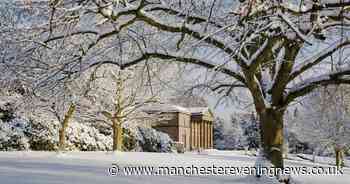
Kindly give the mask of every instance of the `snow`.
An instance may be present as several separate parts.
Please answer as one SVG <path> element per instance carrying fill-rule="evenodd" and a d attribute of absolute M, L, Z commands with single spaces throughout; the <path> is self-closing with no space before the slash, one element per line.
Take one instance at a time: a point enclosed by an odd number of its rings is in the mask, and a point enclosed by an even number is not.
<path fill-rule="evenodd" d="M 315 163 L 321 164 L 334 165 L 335 161 L 335 158 L 328 157 L 322 156 L 315 156 Z M 293 154 L 288 156 L 290 159 L 302 161 L 304 159 L 301 159 L 303 158 L 308 158 L 306 159 L 311 160 L 313 159 L 313 155 L 305 154 L 301 154 L 293 155 Z M 346 159 L 343 161 L 345 162 L 345 166 L 348 167 L 350 166 L 350 160 Z M 299 156 L 303 157 L 301 158 L 300 158 L 301 157 L 297 157 Z"/>
<path fill-rule="evenodd" d="M 296 4 L 293 3 L 289 1 L 285 2 L 283 2 L 282 5 L 283 6 L 287 9 L 289 9 L 295 12 L 304 12 L 308 10 L 309 8 L 305 6 L 305 3 L 304 5 Z"/>
<path fill-rule="evenodd" d="M 143 151 L 154 152 L 172 152 L 171 147 L 173 143 L 172 139 L 170 138 L 168 134 L 157 131 L 154 129 L 146 127 L 138 126 L 138 131 L 134 132 L 136 133 L 136 138 L 138 141 L 139 146 L 142 147 Z"/>
<path fill-rule="evenodd" d="M 146 112 L 175 112 L 190 113 L 190 109 L 185 108 L 177 105 L 169 104 L 153 104 L 145 107 L 142 109 Z"/>
<path fill-rule="evenodd" d="M 193 114 L 203 114 L 209 112 L 209 108 L 205 107 L 190 107 L 192 108 L 187 108 L 190 113 Z"/>
<path fill-rule="evenodd" d="M 268 43 L 268 39 L 266 39 L 261 47 L 253 54 L 252 55 L 246 63 L 248 66 L 250 65 L 255 61 L 256 61 L 259 56 L 260 56 L 267 46 L 269 42 Z"/>
<path fill-rule="evenodd" d="M 313 83 L 321 82 L 325 80 L 329 80 L 333 75 L 336 75 L 341 73 L 343 74 L 338 76 L 342 76 L 338 78 L 341 79 L 348 79 L 349 75 L 350 67 L 344 67 L 334 72 L 331 72 L 317 76 L 313 77 L 311 77 L 300 82 L 296 84 L 291 88 L 290 87 L 290 92 L 294 92 L 299 90 L 307 86 L 308 86 Z"/>
<path fill-rule="evenodd" d="M 288 17 L 281 13 L 280 13 L 277 15 L 283 19 L 281 20 L 284 20 L 293 31 L 297 34 L 300 39 L 301 39 L 306 43 L 310 45 L 312 45 L 312 43 L 308 40 L 307 36 L 300 32 L 299 28 L 295 25 L 294 24 Z"/>
<path fill-rule="evenodd" d="M 322 76 L 313 77 L 305 80 L 297 84 L 290 89 L 290 92 L 294 92 L 299 90 L 313 83 L 324 80 L 328 80 L 329 79 L 329 75 L 320 75 Z"/>
<path fill-rule="evenodd" d="M 91 184 L 100 183 L 117 183 L 136 184 L 140 183 L 149 184 L 147 183 L 158 184 L 164 183 L 171 184 L 185 183 L 198 184 L 218 184 L 231 183 L 244 184 L 267 183 L 271 184 L 273 181 L 264 180 L 250 176 L 130 176 L 123 175 L 111 176 L 108 175 L 108 168 L 112 166 L 112 163 L 118 164 L 119 167 L 132 166 L 187 166 L 191 165 L 200 166 L 209 166 L 214 164 L 217 166 L 253 166 L 257 157 L 250 157 L 242 154 L 242 152 L 234 151 L 227 151 L 205 150 L 204 154 L 190 153 L 180 154 L 158 153 L 152 153 L 130 152 L 126 153 L 100 152 L 71 152 L 63 154 L 59 154 L 52 152 L 0 152 L 0 178 L 2 183 L 11 184 L 31 184 L 29 183 L 38 184 L 56 183 L 54 184 L 77 183 Z M 319 184 L 328 183 L 347 184 L 350 178 L 350 169 L 346 168 L 343 176 L 294 176 L 294 180 L 298 183 L 317 183 Z M 314 166 L 316 165 L 303 161 L 287 161 L 287 166 Z"/>
<path fill-rule="evenodd" d="M 339 48 L 340 45 L 343 45 L 349 42 L 349 40 L 348 39 L 344 40 L 340 39 L 342 40 L 338 40 L 331 43 L 330 46 L 326 47 L 315 48 L 315 50 L 319 50 L 321 51 L 314 55 L 301 61 L 300 62 L 299 64 L 294 66 L 292 72 L 294 73 L 299 71 L 304 67 L 308 65 L 312 64 L 316 61 L 323 56 L 327 55 L 327 54 L 331 53 Z"/>
<path fill-rule="evenodd" d="M 41 119 L 37 117 L 35 121 L 30 121 L 20 118 L 15 118 L 7 122 L 0 121 L 0 150 L 4 151 L 33 150 L 41 150 L 52 151 L 58 149 L 58 130 L 59 124 L 57 121 L 51 120 L 41 116 Z M 77 151 L 79 150 L 84 151 L 104 151 L 111 150 L 112 146 L 112 136 L 101 134 L 97 127 L 92 127 L 85 124 L 71 121 L 66 131 L 66 149 L 72 151 L 72 150 Z M 124 133 L 124 139 L 127 139 L 128 144 L 127 144 L 126 149 L 130 151 L 170 152 L 172 152 L 171 148 L 173 143 L 172 139 L 166 134 L 147 127 L 131 125 L 133 123 L 125 123 L 124 129 L 129 133 Z"/>
<path fill-rule="evenodd" d="M 10 151 L 14 149 L 15 150 L 25 150 L 29 148 L 29 139 L 25 136 L 24 129 L 27 129 L 28 123 L 22 119 L 16 118 L 11 121 L 11 122 L 7 124 L 0 120 L 0 150 L 6 150 Z"/>

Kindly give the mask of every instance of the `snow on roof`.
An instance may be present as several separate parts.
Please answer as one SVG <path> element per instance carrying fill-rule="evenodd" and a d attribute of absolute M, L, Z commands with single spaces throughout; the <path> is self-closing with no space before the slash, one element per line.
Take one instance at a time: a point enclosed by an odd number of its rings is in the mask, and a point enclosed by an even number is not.
<path fill-rule="evenodd" d="M 209 108 L 205 107 L 190 107 L 192 108 L 187 108 L 191 114 L 201 114 L 205 113 L 209 111 Z"/>
<path fill-rule="evenodd" d="M 187 111 L 189 110 L 185 108 L 177 105 L 165 104 L 155 104 L 148 106 L 142 109 L 146 112 L 175 112 L 190 113 L 190 111 Z"/>
<path fill-rule="evenodd" d="M 186 108 L 181 106 L 169 104 L 155 104 L 148 106 L 142 109 L 146 112 L 179 112 L 191 114 L 201 114 L 205 113 L 209 111 L 209 108 L 205 107 L 196 107 Z"/>

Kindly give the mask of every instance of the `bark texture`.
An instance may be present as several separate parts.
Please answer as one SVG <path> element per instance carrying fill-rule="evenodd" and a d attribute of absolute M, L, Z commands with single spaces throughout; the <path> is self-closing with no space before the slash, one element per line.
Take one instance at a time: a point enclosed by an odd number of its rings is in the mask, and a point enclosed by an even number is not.
<path fill-rule="evenodd" d="M 122 151 L 122 141 L 123 143 L 122 136 L 122 129 L 121 122 L 116 119 L 116 117 L 113 121 L 113 151 Z"/>
<path fill-rule="evenodd" d="M 67 127 L 68 127 L 69 122 L 73 115 L 76 109 L 76 105 L 75 104 L 71 104 L 69 107 L 68 111 L 67 111 L 63 120 L 62 125 L 59 131 L 59 150 L 62 151 L 65 149 L 65 145 L 66 135 L 65 137 Z"/>
<path fill-rule="evenodd" d="M 284 167 L 283 158 L 283 113 L 279 112 L 276 112 L 276 110 L 270 109 L 265 109 L 267 110 L 260 115 L 261 138 L 262 146 L 264 153 L 268 160 L 272 161 L 271 162 L 275 167 L 282 168 Z"/>
<path fill-rule="evenodd" d="M 337 168 L 339 169 L 343 167 L 344 167 L 344 152 L 342 148 L 340 147 L 335 147 L 334 151 L 335 149 L 336 164 Z"/>

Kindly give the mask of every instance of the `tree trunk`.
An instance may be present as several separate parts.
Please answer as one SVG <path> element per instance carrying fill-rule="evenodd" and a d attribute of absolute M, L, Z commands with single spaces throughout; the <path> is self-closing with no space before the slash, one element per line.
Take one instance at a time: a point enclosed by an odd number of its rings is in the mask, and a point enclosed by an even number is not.
<path fill-rule="evenodd" d="M 288 158 L 289 157 L 288 153 L 289 155 L 289 142 L 287 138 L 285 141 L 283 152 L 284 154 L 284 158 Z"/>
<path fill-rule="evenodd" d="M 313 153 L 312 162 L 315 163 L 316 161 L 316 151 L 314 149 Z"/>
<path fill-rule="evenodd" d="M 119 120 L 116 118 L 114 118 L 113 121 L 113 151 L 122 151 L 122 128 L 120 120 Z"/>
<path fill-rule="evenodd" d="M 344 167 L 344 160 L 343 149 L 341 147 L 337 146 L 333 149 L 335 149 L 336 165 L 338 169 L 342 169 L 340 168 Z"/>
<path fill-rule="evenodd" d="M 267 109 L 262 113 L 260 114 L 260 118 L 261 138 L 261 142 L 263 150 L 265 156 L 274 166 L 275 167 L 282 168 L 284 167 L 283 158 L 283 113 L 277 111 L 272 109 Z"/>
<path fill-rule="evenodd" d="M 72 103 L 69 107 L 69 108 L 67 112 L 64 117 L 61 128 L 60 127 L 59 134 L 59 149 L 60 151 L 64 151 L 65 147 L 65 142 L 66 136 L 65 138 L 66 129 L 68 126 L 69 120 L 72 118 L 74 111 L 75 113 L 76 105 Z"/>

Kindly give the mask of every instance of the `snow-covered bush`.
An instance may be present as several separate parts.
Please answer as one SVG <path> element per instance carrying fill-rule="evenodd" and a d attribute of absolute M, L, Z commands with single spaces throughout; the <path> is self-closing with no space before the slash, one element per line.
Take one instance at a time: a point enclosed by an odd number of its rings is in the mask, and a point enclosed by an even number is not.
<path fill-rule="evenodd" d="M 37 150 L 54 151 L 58 150 L 58 142 L 60 123 L 51 113 L 41 109 L 36 110 L 31 113 L 25 111 L 24 109 L 20 109 L 23 96 L 16 93 L 2 93 L 0 90 L 0 151 L 15 150 Z M 86 123 L 81 123 L 74 119 L 69 123 L 66 132 L 66 150 L 85 151 L 107 151 L 112 150 L 112 131 L 111 127 L 100 122 Z M 128 151 L 170 152 L 173 142 L 168 135 L 157 131 L 149 127 L 139 127 L 137 123 L 130 122 L 123 124 L 123 150 Z"/>
<path fill-rule="evenodd" d="M 16 118 L 12 120 L 7 122 L 0 121 L 0 150 L 29 150 L 27 149 L 36 150 L 40 150 L 53 151 L 58 149 L 58 133 L 59 123 L 56 121 L 47 121 L 27 120 L 19 118 Z M 110 137 L 104 135 L 99 133 L 97 129 L 75 122 L 71 122 L 68 128 L 67 135 L 67 150 L 96 151 L 105 151 L 111 149 L 112 141 Z"/>
<path fill-rule="evenodd" d="M 155 129 L 145 126 L 139 124 L 134 122 L 127 122 L 122 125 L 123 127 L 123 144 L 122 149 L 125 151 L 135 151 L 140 152 L 138 151 L 151 152 L 173 152 L 172 148 L 174 144 L 173 140 L 168 136 L 170 135 L 155 130 Z M 94 125 L 95 128 L 96 126 L 101 133 L 109 137 L 113 136 L 112 135 L 112 130 L 110 127 L 101 125 L 102 126 L 98 126 Z"/>
<path fill-rule="evenodd" d="M 241 113 L 235 112 L 237 113 L 232 114 L 230 121 L 226 123 L 224 119 L 216 118 L 214 122 L 214 148 L 221 150 L 235 150 L 252 149 L 257 150 L 260 145 L 260 140 L 259 121 L 254 113 Z"/>
<path fill-rule="evenodd" d="M 260 145 L 260 137 L 259 126 L 259 122 L 257 119 L 256 115 L 252 114 L 251 114 L 249 118 L 243 118 L 240 123 L 243 133 L 243 135 L 245 139 L 244 143 L 244 147 L 248 147 L 248 149 L 258 149 Z"/>
<path fill-rule="evenodd" d="M 139 144 L 143 151 L 148 152 L 171 152 L 172 150 L 173 141 L 172 140 L 169 136 L 170 135 L 157 131 L 154 129 L 147 127 L 139 126 L 138 129 L 141 139 L 139 140 Z"/>
<path fill-rule="evenodd" d="M 102 134 L 96 129 L 83 124 L 81 123 L 73 122 L 68 125 L 66 134 L 67 144 L 66 146 L 68 150 L 92 151 L 106 151 L 111 150 L 112 146 L 112 141 L 111 137 Z"/>
<path fill-rule="evenodd" d="M 17 118 L 15 118 L 8 122 L 4 122 L 0 119 L 0 150 L 3 151 L 24 150 L 25 150 L 29 149 L 30 145 L 29 144 L 28 138 L 26 135 L 26 130 L 28 130 L 28 124 L 25 120 Z"/>
<path fill-rule="evenodd" d="M 34 120 L 30 120 L 30 129 L 31 127 L 29 134 L 30 140 L 29 138 L 30 148 L 32 150 L 42 150 L 51 151 L 58 150 L 58 132 L 59 124 L 57 121 L 48 119 L 41 118 L 37 118 Z"/>
<path fill-rule="evenodd" d="M 0 99 L 0 120 L 5 121 L 9 121 L 15 118 L 15 113 L 16 103 L 18 96 L 13 95 L 9 96 L 8 95 L 4 96 L 1 96 Z"/>
<path fill-rule="evenodd" d="M 214 125 L 213 132 L 213 140 L 214 148 L 221 150 L 223 150 L 225 147 L 223 143 L 224 143 L 224 129 L 223 125 L 224 121 L 217 118 L 214 122 L 213 125 Z"/>
<path fill-rule="evenodd" d="M 7 121 L 12 119 L 14 118 L 13 114 L 14 115 L 12 110 L 13 109 L 9 108 L 8 104 L 7 104 L 3 106 L 0 106 L 0 120 Z"/>
<path fill-rule="evenodd" d="M 59 122 L 46 117 L 40 116 L 41 118 L 36 117 L 35 119 L 27 120 L 19 118 L 15 118 L 10 121 L 5 122 L 0 120 L 0 150 L 4 151 L 15 150 L 39 150 L 54 151 L 58 150 L 58 136 Z M 148 127 L 138 126 L 132 126 L 126 124 L 123 128 L 124 135 L 123 148 L 126 151 L 135 151 L 158 152 L 172 152 L 171 147 L 172 149 L 173 142 L 167 134 L 160 132 Z M 99 130 L 95 128 L 82 123 L 80 123 L 73 121 L 68 126 L 66 134 L 66 150 L 85 151 L 108 151 L 112 149 L 112 139 L 111 135 L 105 135 L 99 132 Z"/>
<path fill-rule="evenodd" d="M 95 151 L 106 151 L 111 149 L 112 141 L 110 137 L 102 134 L 95 128 L 79 122 L 73 121 L 69 123 L 66 133 L 66 150 Z M 47 150 L 49 151 L 58 150 L 58 132 L 60 125 L 58 121 L 45 117 L 41 116 L 41 118 L 36 118 L 30 121 L 31 131 L 29 136 L 30 142 L 30 148 L 33 150 Z"/>
<path fill-rule="evenodd" d="M 137 126 L 133 126 L 127 123 L 123 124 L 123 144 L 122 149 L 126 151 L 142 151 L 142 149 L 140 146 L 140 140 L 142 140 L 143 139 L 141 134 L 139 132 Z"/>
<path fill-rule="evenodd" d="M 301 153 L 312 154 L 312 147 L 309 146 L 311 146 L 309 142 L 303 141 L 299 138 L 295 132 L 287 132 L 286 140 L 288 143 L 289 154 L 290 153 L 295 153 L 293 154 Z"/>

